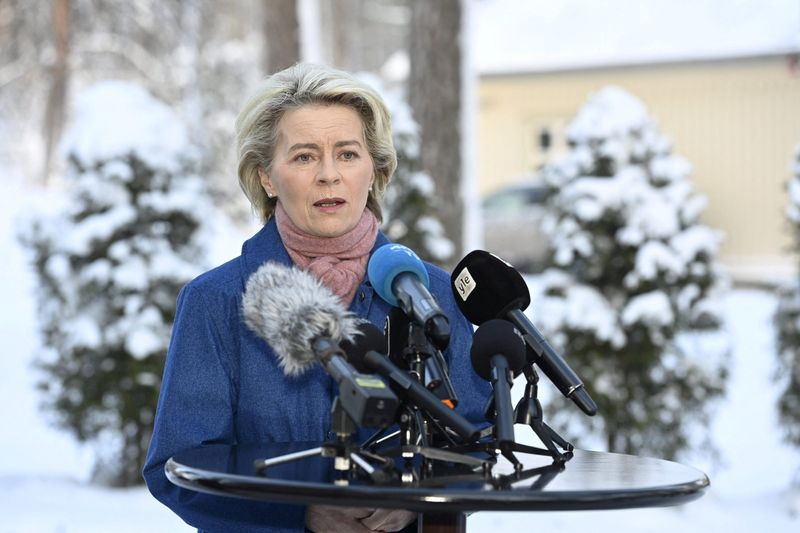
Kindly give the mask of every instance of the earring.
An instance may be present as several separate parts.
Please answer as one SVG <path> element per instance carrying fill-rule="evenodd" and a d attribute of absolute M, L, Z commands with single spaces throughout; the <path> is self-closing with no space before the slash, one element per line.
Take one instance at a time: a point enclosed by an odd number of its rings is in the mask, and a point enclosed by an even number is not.
<path fill-rule="evenodd" d="M 266 193 L 269 199 L 272 199 L 273 197 L 273 196 L 270 192 L 266 191 Z"/>

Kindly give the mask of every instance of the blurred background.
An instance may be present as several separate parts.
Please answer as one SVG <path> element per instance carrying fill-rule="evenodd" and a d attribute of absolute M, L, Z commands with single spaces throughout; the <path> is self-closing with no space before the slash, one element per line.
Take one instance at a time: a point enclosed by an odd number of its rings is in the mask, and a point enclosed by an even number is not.
<path fill-rule="evenodd" d="M 470 249 L 487 248 L 523 271 L 534 299 L 527 312 L 578 371 L 602 409 L 590 420 L 569 406 L 544 378 L 539 389 L 547 420 L 578 447 L 665 457 L 696 465 L 710 475 L 713 488 L 700 500 L 677 509 L 566 513 L 478 513 L 470 517 L 470 530 L 590 527 L 609 531 L 625 520 L 633 531 L 749 531 L 766 526 L 782 532 L 800 526 L 800 294 L 797 269 L 800 246 L 800 0 L 518 0 L 50 0 L 0 0 L 0 178 L 7 189 L 0 200 L 4 306 L 0 328 L 8 349 L 0 361 L 0 476 L 2 531 L 183 531 L 191 529 L 147 494 L 138 475 L 149 434 L 178 289 L 194 275 L 238 255 L 241 242 L 259 229 L 237 182 L 232 126 L 240 105 L 266 75 L 302 60 L 329 64 L 355 73 L 382 93 L 392 113 L 400 166 L 386 197 L 386 233 L 449 271 Z M 535 440 L 526 428 L 517 428 L 519 440 Z"/>

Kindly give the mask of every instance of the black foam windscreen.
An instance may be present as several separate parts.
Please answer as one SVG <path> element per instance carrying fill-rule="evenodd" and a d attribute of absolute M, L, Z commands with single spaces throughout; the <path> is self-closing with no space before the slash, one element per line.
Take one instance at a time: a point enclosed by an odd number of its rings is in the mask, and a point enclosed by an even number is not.
<path fill-rule="evenodd" d="M 508 312 L 514 309 L 525 310 L 530 303 L 530 294 L 526 282 L 518 271 L 507 262 L 489 252 L 481 250 L 474 250 L 465 256 L 454 269 L 451 278 L 451 285 L 455 299 L 462 313 L 473 324 L 480 325 L 491 319 L 505 317 Z"/>
<path fill-rule="evenodd" d="M 368 322 L 362 322 L 358 324 L 358 334 L 354 336 L 354 341 L 352 342 L 346 340 L 340 343 L 340 346 L 347 356 L 348 361 L 359 373 L 369 373 L 373 371 L 365 365 L 364 358 L 367 352 L 374 351 L 385 354 L 387 350 L 387 341 L 385 335 L 375 326 Z"/>
<path fill-rule="evenodd" d="M 526 363 L 526 346 L 521 334 L 510 322 L 500 319 L 492 319 L 479 326 L 474 335 L 470 354 L 473 367 L 475 371 L 479 376 L 488 381 L 491 377 L 491 360 L 494 355 L 505 355 L 510 370 L 515 374 L 519 372 Z"/>

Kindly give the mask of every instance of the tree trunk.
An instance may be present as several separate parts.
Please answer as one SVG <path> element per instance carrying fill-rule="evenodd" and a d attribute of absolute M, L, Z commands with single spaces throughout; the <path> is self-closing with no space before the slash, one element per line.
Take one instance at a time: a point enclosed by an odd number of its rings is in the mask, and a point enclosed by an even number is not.
<path fill-rule="evenodd" d="M 296 0 L 264 0 L 264 23 L 263 27 L 266 53 L 264 54 L 263 65 L 264 71 L 269 74 L 273 73 L 291 66 L 300 60 L 300 39 Z"/>
<path fill-rule="evenodd" d="M 43 181 L 47 182 L 51 171 L 55 148 L 60 139 L 64 124 L 69 68 L 68 64 L 70 33 L 70 0 L 54 0 L 52 10 L 52 24 L 55 52 L 55 60 L 50 70 L 50 86 L 44 120 L 45 153 L 43 175 Z"/>
<path fill-rule="evenodd" d="M 421 159 L 423 168 L 435 181 L 439 216 L 445 228 L 446 234 L 455 245 L 455 260 L 463 255 L 463 203 L 461 193 L 462 161 L 461 154 L 461 128 L 462 98 L 461 89 L 462 67 L 461 37 L 462 25 L 462 11 L 461 0 L 441 0 L 433 2 L 412 2 L 412 18 L 410 36 L 411 77 L 409 91 L 409 98 L 416 120 L 420 127 Z"/>
<path fill-rule="evenodd" d="M 365 45 L 362 26 L 365 22 L 363 16 L 364 2 L 360 0 L 334 0 L 329 2 L 330 14 L 330 25 L 332 33 L 331 48 L 331 56 L 334 65 L 348 71 L 360 70 L 364 68 L 361 51 L 361 47 Z"/>

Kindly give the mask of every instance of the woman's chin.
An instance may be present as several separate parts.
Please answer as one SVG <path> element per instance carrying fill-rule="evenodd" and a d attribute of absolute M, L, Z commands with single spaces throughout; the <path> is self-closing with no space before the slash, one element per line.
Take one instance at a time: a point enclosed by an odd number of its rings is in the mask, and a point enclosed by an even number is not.
<path fill-rule="evenodd" d="M 347 216 L 349 215 L 341 210 L 340 211 L 329 213 L 317 213 L 313 220 L 309 220 L 309 227 L 306 231 L 311 234 L 320 237 L 338 237 L 346 233 L 354 228 L 358 224 L 360 217 Z"/>
<path fill-rule="evenodd" d="M 333 238 L 341 236 L 348 232 L 348 231 L 353 228 L 343 223 L 330 223 L 330 220 L 329 223 L 321 224 L 314 226 L 309 233 L 318 237 Z"/>

